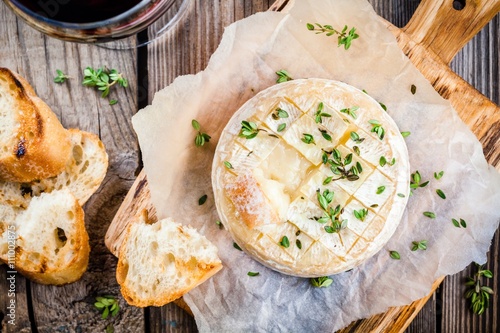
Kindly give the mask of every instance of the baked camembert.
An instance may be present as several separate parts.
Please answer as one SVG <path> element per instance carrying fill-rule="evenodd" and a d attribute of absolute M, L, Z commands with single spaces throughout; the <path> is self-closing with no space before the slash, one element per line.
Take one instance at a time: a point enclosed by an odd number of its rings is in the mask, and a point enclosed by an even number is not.
<path fill-rule="evenodd" d="M 396 229 L 404 211 L 409 193 L 409 161 L 406 145 L 397 126 L 377 101 L 358 89 L 341 82 L 322 79 L 301 79 L 275 85 L 259 93 L 242 106 L 231 119 L 221 135 L 215 154 L 212 177 L 217 208 L 224 225 L 241 248 L 264 265 L 286 274 L 305 277 L 315 277 L 335 274 L 351 269 L 371 257 L 385 245 Z"/>

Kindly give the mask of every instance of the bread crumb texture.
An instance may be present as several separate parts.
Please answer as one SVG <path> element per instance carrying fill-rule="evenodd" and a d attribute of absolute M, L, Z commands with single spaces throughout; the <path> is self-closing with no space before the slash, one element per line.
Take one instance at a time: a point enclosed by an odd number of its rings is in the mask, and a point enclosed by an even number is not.
<path fill-rule="evenodd" d="M 176 223 L 170 218 L 161 220 L 149 225 L 143 217 L 141 220 L 130 225 L 120 250 L 117 272 L 117 280 L 121 287 L 121 291 L 123 296 L 129 304 L 140 307 L 164 305 L 180 297 L 213 275 L 223 267 L 217 255 L 217 248 L 193 228 Z"/>

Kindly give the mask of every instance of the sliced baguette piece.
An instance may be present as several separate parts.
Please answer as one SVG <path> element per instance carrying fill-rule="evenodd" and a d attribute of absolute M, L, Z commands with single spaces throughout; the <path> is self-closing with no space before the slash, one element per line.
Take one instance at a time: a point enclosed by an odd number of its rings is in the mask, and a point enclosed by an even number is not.
<path fill-rule="evenodd" d="M 6 181 L 27 182 L 56 175 L 63 171 L 71 154 L 71 145 L 68 133 L 45 102 L 38 98 L 29 83 L 16 73 L 6 68 L 0 68 L 0 180 Z"/>
<path fill-rule="evenodd" d="M 106 174 L 108 166 L 108 157 L 104 145 L 97 135 L 76 129 L 69 129 L 70 136 L 72 147 L 72 154 L 63 172 L 54 177 L 39 180 L 31 184 L 32 195 L 36 196 L 44 192 L 50 192 L 56 189 L 68 188 L 77 199 L 79 203 L 83 206 L 93 193 L 98 189 Z"/>
<path fill-rule="evenodd" d="M 15 247 L 15 269 L 30 279 L 38 283 L 44 284 L 61 285 L 73 282 L 79 279 L 86 270 L 88 263 L 90 250 L 88 236 L 85 227 L 83 210 L 76 199 L 68 189 L 62 189 L 42 194 L 32 199 L 27 209 L 17 214 L 14 221 L 0 223 L 4 232 L 0 244 L 0 260 L 6 263 L 12 263 L 9 252 L 9 236 L 14 232 L 16 236 Z M 12 214 L 6 214 L 7 219 L 12 218 Z"/>
<path fill-rule="evenodd" d="M 192 228 L 175 222 L 170 218 L 164 219 L 149 225 L 145 211 L 134 224 L 130 225 L 120 250 L 116 275 L 124 299 L 131 305 L 140 307 L 153 306 L 161 306 L 179 298 L 215 274 L 222 268 L 222 264 L 217 255 L 217 248 L 207 239 Z"/>
<path fill-rule="evenodd" d="M 65 188 L 69 189 L 77 199 L 82 206 L 97 189 L 100 185 L 106 174 L 108 163 L 108 157 L 105 148 L 103 144 L 97 135 L 75 129 L 70 129 L 71 148 L 72 154 L 66 165 L 65 170 L 56 176 L 26 183 L 8 182 L 0 182 L 0 203 L 5 203 L 18 207 L 27 208 L 32 196 L 38 196 L 42 193 Z"/>

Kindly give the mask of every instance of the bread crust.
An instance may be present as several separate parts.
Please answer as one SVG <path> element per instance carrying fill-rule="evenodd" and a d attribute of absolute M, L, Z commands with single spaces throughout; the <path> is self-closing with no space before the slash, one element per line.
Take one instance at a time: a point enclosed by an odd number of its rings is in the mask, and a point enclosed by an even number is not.
<path fill-rule="evenodd" d="M 45 102 L 37 97 L 33 89 L 26 80 L 14 72 L 6 68 L 0 68 L 0 87 L 9 94 L 1 98 L 11 98 L 14 106 L 9 112 L 13 112 L 18 126 L 12 130 L 12 135 L 6 144 L 8 150 L 0 153 L 0 180 L 22 182 L 27 182 L 56 175 L 64 169 L 71 153 L 71 144 L 68 133 Z"/>
<path fill-rule="evenodd" d="M 153 298 L 145 298 L 128 283 L 128 279 L 129 265 L 135 264 L 127 261 L 127 248 L 133 246 L 134 228 L 140 227 L 150 224 L 154 224 L 147 220 L 147 216 L 143 212 L 139 219 L 129 225 L 119 253 L 116 274 L 117 283 L 119 283 L 122 295 L 129 305 L 140 307 L 155 306 L 162 306 L 179 298 L 211 277 L 223 268 L 221 261 L 207 263 L 200 261 L 197 262 L 196 267 L 192 267 L 189 263 L 181 260 L 175 255 L 175 263 L 176 271 L 182 274 L 189 273 L 191 283 L 184 287 L 178 287 L 174 290 L 156 290 Z M 184 233 L 183 226 L 179 225 L 177 230 L 181 233 Z M 154 268 L 155 262 L 150 262 L 152 270 Z M 133 250 L 140 251 L 145 249 L 139 248 Z M 154 223 L 161 223 L 160 220 Z M 191 255 L 195 257 L 196 253 Z"/>
<path fill-rule="evenodd" d="M 15 269 L 34 282 L 51 285 L 63 285 L 77 281 L 87 269 L 90 251 L 89 238 L 85 228 L 84 212 L 77 200 L 68 190 L 63 190 L 45 194 L 38 199 L 48 210 L 53 205 L 57 205 L 61 199 L 59 196 L 63 196 L 65 200 L 70 200 L 70 205 L 64 208 L 71 212 L 71 226 L 66 226 L 64 232 L 59 235 L 47 234 L 43 251 L 36 250 L 39 244 L 33 244 L 34 239 L 25 239 L 25 233 L 19 230 L 23 227 L 29 228 L 38 222 L 36 218 L 38 212 L 29 208 L 25 211 L 15 212 L 17 215 L 0 224 L 7 225 L 15 225 L 17 235 L 15 243 Z M 52 253 L 47 237 L 62 237 L 66 240 L 59 238 L 60 244 L 56 252 Z M 7 252 L 0 254 L 0 261 L 8 263 Z M 54 224 L 49 228 L 59 231 L 58 224 Z M 61 214 L 66 214 L 66 212 L 57 212 Z"/>

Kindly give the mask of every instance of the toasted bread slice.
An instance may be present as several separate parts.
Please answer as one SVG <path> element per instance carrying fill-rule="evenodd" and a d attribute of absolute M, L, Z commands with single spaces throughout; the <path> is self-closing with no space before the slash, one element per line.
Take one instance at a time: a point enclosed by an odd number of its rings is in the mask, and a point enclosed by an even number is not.
<path fill-rule="evenodd" d="M 4 208 L 9 206 L 0 223 L 3 234 L 0 243 L 0 260 L 8 264 L 14 264 L 17 271 L 34 281 L 43 284 L 61 285 L 73 282 L 79 279 L 87 268 L 90 249 L 84 221 L 84 212 L 77 200 L 67 188 L 42 194 L 32 199 L 27 209 L 13 215 L 11 206 L 5 205 Z"/>
<path fill-rule="evenodd" d="M 106 174 L 108 163 L 108 157 L 103 144 L 95 134 L 90 133 L 74 129 L 69 130 L 72 148 L 72 153 L 71 157 L 68 161 L 64 170 L 56 176 L 27 183 L 7 182 L 0 182 L 0 203 L 6 203 L 18 207 L 27 208 L 32 196 L 38 196 L 42 193 L 65 188 L 69 189 L 77 199 L 82 207 L 88 199 L 97 189 L 100 185 Z"/>
<path fill-rule="evenodd" d="M 121 288 L 122 295 L 129 304 L 140 307 L 153 306 L 162 306 L 180 297 L 218 272 L 223 267 L 217 255 L 217 248 L 194 229 L 175 222 L 170 218 L 161 220 L 149 225 L 145 213 L 138 221 L 130 225 L 120 250 L 116 276 Z"/>
<path fill-rule="evenodd" d="M 22 77 L 6 68 L 0 68 L 0 148 L 0 180 L 6 181 L 27 182 L 56 175 L 63 171 L 71 154 L 71 145 L 68 132 L 64 129 L 54 113 L 50 109 L 41 99 L 37 97 L 33 89 Z"/>

